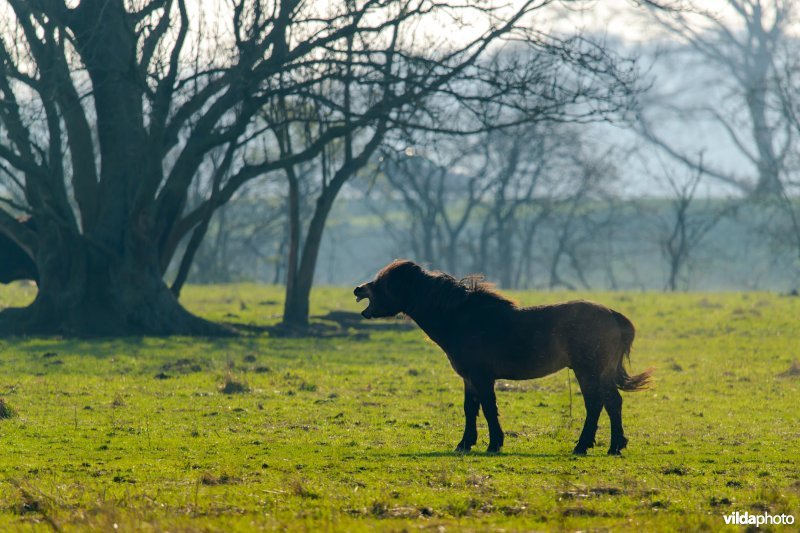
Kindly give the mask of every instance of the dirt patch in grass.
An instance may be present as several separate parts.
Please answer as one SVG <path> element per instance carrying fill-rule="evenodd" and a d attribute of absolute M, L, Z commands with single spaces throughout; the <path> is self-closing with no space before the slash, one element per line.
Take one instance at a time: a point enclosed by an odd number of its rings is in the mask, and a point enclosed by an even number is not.
<path fill-rule="evenodd" d="M 288 483 L 288 487 L 291 493 L 299 497 L 306 499 L 319 499 L 320 495 L 316 492 L 312 490 L 304 480 L 297 479 L 293 479 Z"/>
<path fill-rule="evenodd" d="M 583 507 L 571 507 L 563 510 L 562 515 L 566 517 L 595 517 L 601 515 L 597 511 Z"/>
<path fill-rule="evenodd" d="M 585 487 L 579 487 L 577 488 L 562 492 L 560 496 L 564 499 L 583 499 L 602 496 L 614 496 L 622 494 L 622 489 L 615 487 L 593 487 L 589 488 Z"/>
<path fill-rule="evenodd" d="M 796 358 L 787 370 L 783 372 L 778 374 L 778 377 L 793 377 L 795 378 L 800 377 L 800 362 Z"/>
<path fill-rule="evenodd" d="M 201 476 L 200 481 L 201 484 L 208 486 L 229 485 L 241 483 L 242 479 L 225 473 L 219 474 L 219 475 L 207 472 Z"/>
<path fill-rule="evenodd" d="M 223 384 L 220 388 L 220 392 L 224 394 L 241 394 L 249 392 L 250 390 L 249 386 L 244 382 L 236 380 L 233 376 L 228 376 Z"/>
<path fill-rule="evenodd" d="M 710 507 L 730 506 L 733 502 L 727 497 L 722 497 L 712 496 L 709 501 Z"/>
<path fill-rule="evenodd" d="M 703 298 L 696 302 L 697 307 L 705 309 L 717 309 L 723 307 L 720 303 L 716 302 L 712 302 L 707 298 Z"/>
<path fill-rule="evenodd" d="M 0 399 L 0 419 L 9 419 L 15 416 L 16 411 L 1 398 Z"/>
<path fill-rule="evenodd" d="M 41 513 L 43 509 L 42 503 L 30 493 L 20 488 L 20 499 L 14 507 L 14 510 L 17 514 L 22 515 L 33 513 Z"/>
<path fill-rule="evenodd" d="M 396 507 L 389 507 L 383 516 L 391 518 L 415 519 L 424 516 L 433 516 L 433 511 L 429 508 L 418 508 L 410 506 L 398 506 Z"/>
<path fill-rule="evenodd" d="M 163 373 L 188 374 L 201 372 L 207 368 L 208 366 L 207 362 L 192 358 L 183 358 L 165 363 L 160 367 L 160 371 Z"/>

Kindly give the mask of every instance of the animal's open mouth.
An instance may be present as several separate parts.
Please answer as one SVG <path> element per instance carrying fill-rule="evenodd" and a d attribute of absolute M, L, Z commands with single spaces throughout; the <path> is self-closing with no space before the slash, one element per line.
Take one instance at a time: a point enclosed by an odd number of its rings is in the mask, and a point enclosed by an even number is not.
<path fill-rule="evenodd" d="M 363 286 L 358 286 L 354 291 L 356 298 L 356 302 L 360 302 L 365 299 L 368 300 L 369 304 L 361 313 L 364 318 L 371 318 L 372 314 L 370 309 L 371 305 L 370 297 L 370 293 L 368 288 Z"/>
<path fill-rule="evenodd" d="M 373 315 L 371 307 L 371 301 L 370 303 L 368 297 L 362 297 L 361 299 L 367 298 L 365 299 L 367 299 L 369 303 L 367 306 L 361 313 L 362 316 L 367 319 L 373 318 Z"/>

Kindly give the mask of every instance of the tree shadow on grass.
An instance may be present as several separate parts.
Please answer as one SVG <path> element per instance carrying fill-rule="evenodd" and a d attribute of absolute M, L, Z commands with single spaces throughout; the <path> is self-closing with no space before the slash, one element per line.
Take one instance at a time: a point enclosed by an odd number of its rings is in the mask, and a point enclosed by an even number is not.
<path fill-rule="evenodd" d="M 376 322 L 366 320 L 358 313 L 347 311 L 331 311 L 324 315 L 315 315 L 310 317 L 313 321 L 304 326 L 296 326 L 281 322 L 277 324 L 263 327 L 263 331 L 268 332 L 271 337 L 284 338 L 305 338 L 309 337 L 322 338 L 347 338 L 354 341 L 370 340 L 370 331 L 405 331 L 415 329 L 415 324 L 410 320 L 401 318 Z M 242 324 L 228 323 L 228 325 L 237 328 L 242 328 Z"/>
<path fill-rule="evenodd" d="M 9 341 L 14 351 L 24 355 L 29 355 L 31 359 L 75 355 L 103 360 L 122 356 L 158 360 L 184 357 L 181 353 L 187 340 L 191 340 L 193 351 L 225 349 L 230 342 L 235 342 L 237 338 L 218 339 L 201 337 L 141 337 L 137 336 L 113 338 L 87 339 L 67 339 L 55 337 L 19 337 Z"/>

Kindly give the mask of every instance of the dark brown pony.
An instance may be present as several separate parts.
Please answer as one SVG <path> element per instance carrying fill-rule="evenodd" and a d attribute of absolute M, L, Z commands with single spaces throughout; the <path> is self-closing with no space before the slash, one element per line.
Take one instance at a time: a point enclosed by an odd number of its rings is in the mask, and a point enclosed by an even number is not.
<path fill-rule="evenodd" d="M 634 336 L 634 326 L 625 316 L 602 305 L 584 301 L 575 301 L 546 306 L 520 307 L 475 277 L 458 280 L 445 273 L 427 271 L 411 261 L 395 261 L 381 270 L 374 281 L 358 286 L 354 292 L 358 300 L 369 299 L 369 305 L 361 314 L 366 318 L 391 317 L 403 312 L 413 319 L 446 353 L 454 369 L 464 380 L 465 430 L 455 451 L 468 452 L 477 440 L 476 418 L 482 407 L 490 433 L 488 452 L 498 452 L 503 445 L 504 435 L 499 423 L 494 386 L 496 379 L 518 380 L 543 377 L 566 367 L 572 368 L 580 385 L 586 408 L 585 424 L 573 453 L 583 456 L 594 444 L 599 416 L 604 406 L 611 421 L 610 455 L 618 455 L 627 443 L 622 424 L 622 398 L 618 390 L 637 391 L 647 387 L 651 370 L 631 377 L 623 365 L 623 358 L 629 355 Z"/>

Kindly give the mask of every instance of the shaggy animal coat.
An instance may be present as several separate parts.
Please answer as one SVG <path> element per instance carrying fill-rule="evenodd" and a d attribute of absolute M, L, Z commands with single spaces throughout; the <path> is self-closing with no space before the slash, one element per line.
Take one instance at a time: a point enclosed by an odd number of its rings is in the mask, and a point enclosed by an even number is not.
<path fill-rule="evenodd" d="M 482 407 L 490 435 L 489 452 L 498 452 L 503 444 L 503 433 L 499 423 L 494 388 L 496 379 L 520 380 L 543 377 L 566 367 L 573 369 L 582 391 L 586 409 L 585 423 L 573 453 L 582 455 L 594 445 L 599 416 L 604 406 L 611 421 L 611 440 L 608 454 L 619 454 L 627 443 L 622 424 L 622 398 L 618 390 L 635 391 L 646 387 L 650 377 L 650 370 L 634 376 L 629 375 L 624 366 L 624 358 L 629 355 L 635 332 L 633 324 L 623 315 L 600 304 L 583 301 L 574 301 L 547 306 L 520 307 L 475 277 L 458 280 L 445 273 L 427 271 L 411 261 L 395 261 L 381 270 L 373 281 L 358 286 L 354 292 L 358 300 L 369 299 L 369 304 L 362 314 L 366 319 L 389 317 L 405 312 L 446 353 L 453 368 L 464 380 L 464 401 L 465 429 L 456 451 L 468 452 L 477 440 L 476 418 Z"/>

